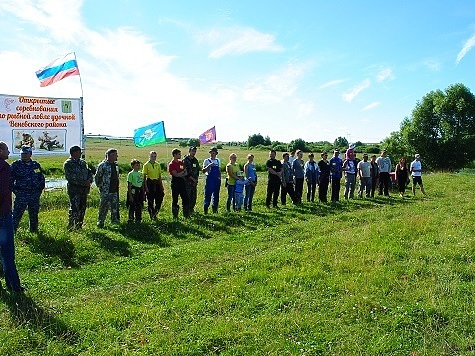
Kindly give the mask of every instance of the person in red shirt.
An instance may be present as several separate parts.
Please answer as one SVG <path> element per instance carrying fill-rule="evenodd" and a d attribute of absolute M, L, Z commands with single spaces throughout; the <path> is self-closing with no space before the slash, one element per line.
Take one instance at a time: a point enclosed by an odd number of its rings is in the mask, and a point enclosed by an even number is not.
<path fill-rule="evenodd" d="M 188 218 L 190 214 L 189 207 L 189 203 L 188 196 L 186 192 L 186 186 L 185 177 L 187 176 L 187 172 L 184 164 L 181 158 L 181 151 L 176 148 L 172 152 L 173 159 L 168 166 L 168 170 L 172 177 L 171 185 L 172 195 L 172 208 L 173 218 L 177 220 L 179 211 L 178 198 L 180 196 L 182 201 L 183 209 L 183 214 L 185 218 Z"/>

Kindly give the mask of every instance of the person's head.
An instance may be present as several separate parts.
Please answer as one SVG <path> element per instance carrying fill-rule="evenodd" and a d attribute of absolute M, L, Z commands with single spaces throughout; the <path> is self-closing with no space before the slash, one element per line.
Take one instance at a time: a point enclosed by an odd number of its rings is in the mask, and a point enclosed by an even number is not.
<path fill-rule="evenodd" d="M 296 152 L 295 150 L 292 150 L 290 153 L 291 156 L 295 156 Z"/>
<path fill-rule="evenodd" d="M 157 152 L 155 151 L 150 151 L 149 154 L 149 160 L 152 164 L 153 163 L 156 161 L 157 157 Z"/>
<path fill-rule="evenodd" d="M 269 152 L 269 156 L 271 159 L 275 159 L 276 155 L 276 151 L 274 150 L 270 150 Z"/>
<path fill-rule="evenodd" d="M 335 149 L 333 153 L 333 157 L 336 157 L 334 158 L 339 157 L 339 153 L 340 154 L 338 150 Z"/>
<path fill-rule="evenodd" d="M 356 145 L 354 143 L 350 143 L 349 145 L 349 149 L 352 150 L 354 149 Z"/>
<path fill-rule="evenodd" d="M 0 141 L 0 159 L 7 160 L 9 156 L 9 152 L 10 154 L 8 147 L 6 143 L 2 141 Z"/>
<path fill-rule="evenodd" d="M 403 155 L 403 158 L 402 156 L 399 163 L 402 165 L 405 165 L 406 163 L 406 159 Z"/>
<path fill-rule="evenodd" d="M 82 151 L 81 147 L 80 147 L 76 145 L 70 148 L 70 153 L 71 157 L 75 159 L 79 159 L 81 157 Z"/>
<path fill-rule="evenodd" d="M 180 150 L 177 148 L 176 148 L 172 150 L 172 155 L 174 159 L 180 159 L 181 157 L 181 150 Z"/>
<path fill-rule="evenodd" d="M 112 163 L 117 161 L 118 156 L 118 152 L 117 149 L 111 148 L 106 151 L 105 156 L 107 161 Z"/>
<path fill-rule="evenodd" d="M 308 156 L 309 160 L 312 161 L 314 160 L 314 154 L 313 153 L 309 153 Z"/>
<path fill-rule="evenodd" d="M 385 151 L 387 150 L 382 150 L 381 153 L 381 157 L 386 157 L 387 152 Z"/>
<path fill-rule="evenodd" d="M 289 153 L 286 152 L 282 154 L 282 157 L 284 162 L 288 162 L 289 160 Z"/>
<path fill-rule="evenodd" d="M 326 153 L 325 151 L 321 153 L 321 156 L 323 160 L 326 160 L 328 156 L 327 151 Z"/>
<path fill-rule="evenodd" d="M 418 161 L 420 160 L 420 154 L 415 154 L 415 160 Z"/>
<path fill-rule="evenodd" d="M 296 152 L 296 156 L 300 159 L 302 159 L 303 155 L 303 152 L 301 150 L 297 150 Z"/>
<path fill-rule="evenodd" d="M 214 159 L 218 154 L 218 151 L 216 147 L 212 147 L 209 151 L 210 156 Z"/>
<path fill-rule="evenodd" d="M 237 158 L 237 155 L 235 153 L 231 153 L 229 156 L 229 161 L 233 163 L 235 163 Z"/>
<path fill-rule="evenodd" d="M 349 155 L 349 159 L 352 160 L 354 160 L 356 156 L 355 153 L 350 153 Z"/>
<path fill-rule="evenodd" d="M 140 168 L 140 161 L 136 159 L 132 159 L 130 163 L 131 167 L 134 171 L 138 171 Z"/>
<path fill-rule="evenodd" d="M 193 146 L 189 147 L 189 154 L 191 157 L 195 157 L 197 151 L 197 147 Z"/>
<path fill-rule="evenodd" d="M 32 150 L 30 146 L 22 146 L 20 151 L 21 155 L 21 160 L 25 162 L 29 162 L 31 159 L 32 154 Z"/>
<path fill-rule="evenodd" d="M 252 154 L 248 154 L 247 157 L 248 162 L 253 162 L 254 158 L 254 155 Z"/>
<path fill-rule="evenodd" d="M 236 174 L 239 179 L 243 180 L 244 178 L 244 172 L 242 171 L 238 171 L 237 174 Z"/>
<path fill-rule="evenodd" d="M 371 157 L 371 162 L 375 162 L 376 160 L 376 155 L 373 154 Z"/>
<path fill-rule="evenodd" d="M 368 161 L 368 154 L 364 153 L 366 154 L 363 154 L 363 161 L 366 162 Z"/>

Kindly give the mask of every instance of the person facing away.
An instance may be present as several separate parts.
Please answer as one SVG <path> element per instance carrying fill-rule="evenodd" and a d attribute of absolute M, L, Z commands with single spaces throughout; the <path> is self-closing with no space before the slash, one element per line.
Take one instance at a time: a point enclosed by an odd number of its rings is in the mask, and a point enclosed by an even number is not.
<path fill-rule="evenodd" d="M 104 160 L 97 167 L 95 178 L 95 185 L 99 188 L 100 196 L 100 200 L 98 214 L 98 221 L 97 226 L 103 229 L 105 220 L 108 210 L 111 212 L 111 223 L 115 225 L 120 224 L 119 215 L 119 199 L 118 195 L 119 191 L 119 171 L 117 164 L 118 153 L 116 149 L 111 148 L 106 151 Z"/>
<path fill-rule="evenodd" d="M 162 179 L 160 163 L 156 162 L 157 156 L 157 152 L 152 150 L 149 154 L 149 159 L 143 166 L 142 171 L 144 178 L 144 183 L 143 187 L 148 201 L 147 205 L 147 209 L 151 220 L 157 220 L 157 216 L 160 210 L 162 205 L 165 192 Z"/>
<path fill-rule="evenodd" d="M 334 150 L 333 156 L 329 162 L 330 166 L 331 188 L 331 202 L 335 202 L 339 201 L 339 196 L 341 185 L 342 172 L 343 160 L 339 156 L 339 150 Z"/>
<path fill-rule="evenodd" d="M 318 166 L 316 161 L 314 161 L 314 154 L 309 152 L 308 160 L 305 164 L 304 169 L 305 175 L 305 179 L 307 183 L 307 202 L 314 202 L 315 195 L 316 191 L 316 187 L 318 182 Z"/>
<path fill-rule="evenodd" d="M 411 162 L 410 169 L 411 174 L 413 182 L 412 188 L 412 192 L 415 197 L 415 189 L 416 185 L 419 185 L 422 193 L 424 195 L 426 194 L 423 186 L 422 179 L 422 165 L 420 160 L 420 156 L 419 154 L 415 154 L 415 160 Z"/>
<path fill-rule="evenodd" d="M 273 206 L 275 209 L 278 203 L 278 199 L 280 191 L 281 181 L 281 177 L 282 163 L 276 159 L 276 151 L 272 149 L 269 153 L 269 158 L 266 163 L 266 167 L 268 172 L 268 181 L 266 199 L 266 207 L 270 208 L 271 201 Z"/>
<path fill-rule="evenodd" d="M 206 176 L 205 188 L 204 197 L 204 212 L 206 215 L 211 204 L 213 213 L 218 213 L 219 197 L 221 181 L 220 161 L 217 157 L 218 151 L 216 147 L 212 147 L 209 151 L 210 157 L 205 159 L 203 163 L 202 171 Z"/>
<path fill-rule="evenodd" d="M 136 159 L 132 159 L 130 164 L 132 169 L 127 176 L 127 194 L 126 205 L 128 208 L 128 223 L 133 223 L 134 221 L 138 223 L 142 222 L 142 211 L 144 203 L 145 193 L 143 188 L 144 182 L 144 178 L 143 174 L 140 170 L 140 161 Z"/>
<path fill-rule="evenodd" d="M 237 178 L 235 182 L 235 187 L 234 191 L 235 197 L 235 211 L 241 211 L 244 200 L 244 188 L 250 185 L 251 184 L 251 180 L 249 178 L 245 178 L 244 172 L 242 171 L 238 171 L 237 174 Z"/>
<path fill-rule="evenodd" d="M 185 157 L 183 161 L 187 172 L 187 175 L 185 181 L 186 185 L 185 186 L 189 201 L 189 206 L 190 214 L 194 212 L 195 207 L 197 198 L 197 188 L 199 176 L 199 169 L 200 171 L 199 162 L 195 156 L 198 149 L 194 146 L 191 147 L 189 147 L 189 153 Z"/>
<path fill-rule="evenodd" d="M 174 219 L 178 219 L 179 208 L 178 202 L 178 198 L 181 197 L 183 209 L 183 214 L 185 218 L 188 218 L 190 214 L 189 207 L 189 203 L 188 196 L 186 192 L 185 179 L 187 172 L 183 162 L 181 159 L 181 151 L 175 147 L 172 152 L 173 159 L 168 166 L 168 170 L 172 178 L 171 186 L 172 194 L 172 213 Z"/>
<path fill-rule="evenodd" d="M 246 185 L 245 188 L 244 207 L 245 211 L 252 211 L 253 198 L 255 191 L 257 183 L 257 175 L 256 168 L 254 162 L 254 154 L 248 154 L 247 158 L 247 162 L 244 166 L 244 176 L 249 180 L 250 184 Z"/>
<path fill-rule="evenodd" d="M 6 143 L 0 140 L 0 253 L 2 262 L 4 279 L 8 290 L 15 293 L 20 293 L 24 291 L 24 287 L 20 284 L 20 280 L 15 261 L 14 230 L 12 212 L 12 192 L 10 183 L 11 179 L 11 167 L 6 161 L 10 154 L 9 149 Z"/>
<path fill-rule="evenodd" d="M 368 154 L 365 153 L 363 156 L 363 160 L 358 163 L 357 168 L 358 172 L 358 176 L 360 180 L 360 184 L 358 193 L 358 197 L 361 198 L 363 197 L 363 192 L 365 192 L 365 197 L 370 197 L 371 191 L 371 162 L 368 161 Z"/>
<path fill-rule="evenodd" d="M 63 167 L 64 172 L 67 183 L 67 192 L 70 204 L 68 215 L 68 230 L 70 231 L 82 228 L 87 204 L 87 199 L 93 179 L 92 171 L 89 167 L 85 160 L 81 158 L 82 150 L 79 146 L 75 145 L 70 148 L 70 157 L 64 162 Z"/>
<path fill-rule="evenodd" d="M 38 217 L 40 205 L 40 197 L 45 186 L 45 179 L 42 168 L 39 163 L 31 159 L 32 153 L 31 147 L 27 146 L 21 146 L 21 158 L 11 164 L 11 182 L 15 198 L 13 212 L 13 220 L 15 232 L 18 228 L 24 212 L 28 207 L 29 223 L 29 228 L 31 232 L 38 232 Z"/>

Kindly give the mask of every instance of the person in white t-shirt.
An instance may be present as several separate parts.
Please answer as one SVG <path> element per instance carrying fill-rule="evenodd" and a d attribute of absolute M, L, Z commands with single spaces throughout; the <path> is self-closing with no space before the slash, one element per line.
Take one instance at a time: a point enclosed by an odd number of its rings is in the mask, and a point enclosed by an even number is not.
<path fill-rule="evenodd" d="M 425 194 L 425 193 L 422 181 L 422 165 L 420 161 L 420 154 L 415 154 L 415 159 L 412 163 L 411 161 L 410 170 L 413 182 L 412 189 L 413 194 L 415 197 L 415 188 L 417 184 L 419 184 L 422 194 L 426 195 Z"/>

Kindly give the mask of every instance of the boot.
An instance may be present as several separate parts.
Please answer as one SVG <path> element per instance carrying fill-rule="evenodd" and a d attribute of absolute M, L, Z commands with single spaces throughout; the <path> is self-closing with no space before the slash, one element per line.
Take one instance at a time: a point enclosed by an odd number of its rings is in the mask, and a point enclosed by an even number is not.
<path fill-rule="evenodd" d="M 212 206 L 212 209 L 213 213 L 218 213 L 218 207 L 216 206 Z"/>
<path fill-rule="evenodd" d="M 209 206 L 204 206 L 204 214 L 208 214 L 208 212 Z"/>
<path fill-rule="evenodd" d="M 179 208 L 180 210 L 179 206 L 174 206 L 173 208 L 172 206 L 172 211 L 173 217 L 174 219 L 178 219 Z"/>

